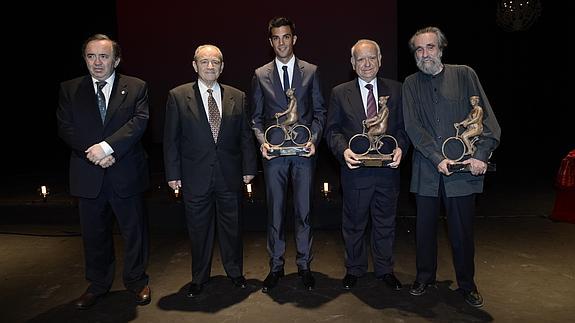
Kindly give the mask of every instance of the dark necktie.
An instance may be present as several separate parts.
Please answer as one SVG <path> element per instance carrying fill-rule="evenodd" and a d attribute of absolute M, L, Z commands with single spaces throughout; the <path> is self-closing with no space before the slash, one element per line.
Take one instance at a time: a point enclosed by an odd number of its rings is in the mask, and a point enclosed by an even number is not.
<path fill-rule="evenodd" d="M 212 134 L 215 142 L 217 142 L 217 139 L 220 126 L 221 122 L 221 118 L 219 110 L 216 102 L 212 94 L 213 90 L 212 89 L 208 89 L 208 101 L 209 121 L 210 125 Z"/>
<path fill-rule="evenodd" d="M 367 84 L 364 86 L 368 89 L 367 104 L 367 117 L 369 118 L 374 117 L 377 113 L 376 103 L 374 98 L 373 89 L 373 85 L 371 84 Z"/>
<path fill-rule="evenodd" d="M 107 83 L 104 81 L 98 81 L 96 82 L 97 86 L 97 93 L 98 105 L 102 122 L 103 123 L 104 123 L 106 115 L 106 100 L 104 94 L 102 90 L 103 88 Z"/>
<path fill-rule="evenodd" d="M 288 90 L 287 89 L 291 88 L 290 87 L 288 70 L 288 66 L 287 65 L 283 65 L 285 66 L 282 66 L 283 72 L 283 78 L 284 92 Z"/>

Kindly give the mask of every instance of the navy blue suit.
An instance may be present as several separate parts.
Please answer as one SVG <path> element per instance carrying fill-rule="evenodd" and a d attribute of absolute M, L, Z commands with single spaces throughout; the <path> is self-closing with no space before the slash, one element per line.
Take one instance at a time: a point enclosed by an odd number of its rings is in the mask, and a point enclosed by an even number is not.
<path fill-rule="evenodd" d="M 350 138 L 363 131 L 362 122 L 367 118 L 359 87 L 358 79 L 333 87 L 330 99 L 326 129 L 326 141 L 341 166 L 341 182 L 343 193 L 343 206 L 342 229 L 345 247 L 347 273 L 358 277 L 363 275 L 367 270 L 368 265 L 366 239 L 366 229 L 371 216 L 371 241 L 375 275 L 379 277 L 393 271 L 393 257 L 392 252 L 394 240 L 397 200 L 399 192 L 399 170 L 386 167 L 361 167 L 354 169 L 349 169 L 345 161 L 343 153 L 347 149 Z M 377 78 L 378 96 L 389 96 L 387 103 L 389 110 L 387 134 L 396 138 L 398 145 L 405 155 L 409 146 L 409 141 L 403 125 L 401 86 L 399 82 L 387 79 Z"/>
<path fill-rule="evenodd" d="M 264 176 L 266 185 L 268 216 L 267 232 L 268 236 L 268 250 L 270 257 L 270 267 L 272 271 L 283 270 L 284 263 L 285 243 L 284 222 L 288 184 L 291 182 L 293 190 L 296 247 L 297 251 L 296 262 L 299 270 L 308 270 L 311 259 L 312 237 L 310 219 L 313 180 L 315 169 L 315 156 L 309 157 L 288 156 L 290 157 L 277 157 L 270 160 L 263 159 Z M 255 70 L 251 88 L 252 118 L 252 127 L 260 145 L 264 143 L 264 135 L 266 128 L 275 123 L 274 113 L 285 111 L 288 105 L 288 100 L 282 86 L 275 62 L 273 61 Z M 291 87 L 295 89 L 295 95 L 297 99 L 298 124 L 307 126 L 311 131 L 313 144 L 317 147 L 321 138 L 326 116 L 326 110 L 324 101 L 321 91 L 319 75 L 317 66 L 296 58 Z"/>
<path fill-rule="evenodd" d="M 108 207 L 112 209 L 115 215 L 124 240 L 124 268 L 123 279 L 127 289 L 138 292 L 149 282 L 145 270 L 148 258 L 149 242 L 147 221 L 144 214 L 142 194 L 149 186 L 147 155 L 140 141 L 146 129 L 149 115 L 147 84 L 142 80 L 116 73 L 104 124 L 101 119 L 94 86 L 91 76 L 85 76 L 61 83 L 57 115 L 60 137 L 71 147 L 70 166 L 70 194 L 79 197 L 79 206 L 86 261 L 86 277 L 91 283 L 88 291 L 98 295 L 108 291 L 113 282 L 115 261 L 112 235 L 113 219 Z M 93 163 L 86 158 L 85 150 L 102 141 L 106 141 L 114 151 L 115 164 L 105 169 Z"/>

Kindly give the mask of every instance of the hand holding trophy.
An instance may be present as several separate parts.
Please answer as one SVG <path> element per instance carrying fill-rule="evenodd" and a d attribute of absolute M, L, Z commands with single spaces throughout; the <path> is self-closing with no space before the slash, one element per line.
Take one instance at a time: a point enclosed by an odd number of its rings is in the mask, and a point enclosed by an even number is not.
<path fill-rule="evenodd" d="M 462 121 L 454 124 L 456 131 L 455 136 L 449 137 L 443 142 L 442 149 L 442 153 L 445 158 L 455 161 L 455 163 L 448 165 L 449 172 L 469 172 L 469 165 L 459 161 L 472 157 L 476 149 L 475 143 L 479 140 L 479 136 L 483 133 L 483 108 L 479 104 L 479 96 L 470 96 L 470 102 L 472 109 L 466 118 Z M 494 165 L 488 163 L 488 170 L 494 170 Z M 466 129 L 461 133 L 459 132 L 463 129 Z"/>
<path fill-rule="evenodd" d="M 297 123 L 299 117 L 297 113 L 297 100 L 295 96 L 295 89 L 291 88 L 286 90 L 286 94 L 289 100 L 288 106 L 286 110 L 275 114 L 276 124 L 267 128 L 264 135 L 264 141 L 272 147 L 268 151 L 268 155 L 273 156 L 299 156 L 306 155 L 311 151 L 306 146 L 311 139 L 311 132 L 308 127 Z M 287 116 L 282 122 L 279 121 L 282 116 Z"/>
<path fill-rule="evenodd" d="M 381 96 L 378 101 L 380 108 L 378 113 L 374 116 L 362 121 L 363 129 L 362 134 L 356 134 L 349 140 L 348 147 L 355 154 L 360 155 L 359 159 L 362 163 L 362 166 L 371 167 L 385 167 L 393 161 L 393 152 L 398 146 L 397 140 L 392 136 L 386 134 L 389 114 L 389 109 L 387 105 L 388 96 Z"/>

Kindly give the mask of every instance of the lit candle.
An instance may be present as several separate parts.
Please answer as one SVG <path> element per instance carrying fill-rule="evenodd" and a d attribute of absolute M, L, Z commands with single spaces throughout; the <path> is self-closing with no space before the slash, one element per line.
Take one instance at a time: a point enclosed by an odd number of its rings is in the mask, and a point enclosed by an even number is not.
<path fill-rule="evenodd" d="M 246 185 L 246 188 L 248 193 L 252 193 L 252 184 L 250 183 Z"/>
<path fill-rule="evenodd" d="M 42 187 L 41 185 L 41 194 L 43 195 L 47 195 L 47 187 L 43 185 Z"/>
<path fill-rule="evenodd" d="M 324 182 L 323 185 L 323 191 L 325 192 L 329 192 L 329 186 L 328 182 Z"/>

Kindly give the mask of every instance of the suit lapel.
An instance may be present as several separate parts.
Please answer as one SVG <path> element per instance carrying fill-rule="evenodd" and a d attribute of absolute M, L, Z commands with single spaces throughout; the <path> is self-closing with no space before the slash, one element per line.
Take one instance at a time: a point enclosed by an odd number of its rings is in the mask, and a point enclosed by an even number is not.
<path fill-rule="evenodd" d="M 188 107 L 191 112 L 198 123 L 203 127 L 205 131 L 207 131 L 211 134 L 211 129 L 209 124 L 208 117 L 206 114 L 205 109 L 199 88 L 197 82 L 194 82 L 187 96 L 188 98 Z"/>
<path fill-rule="evenodd" d="M 88 110 L 87 114 L 92 116 L 95 124 L 101 125 L 102 123 L 98 106 L 97 99 L 94 86 L 92 82 L 92 78 L 88 75 L 83 79 L 79 89 L 80 93 L 79 98 L 81 102 L 80 102 L 79 106 L 84 107 Z"/>
<path fill-rule="evenodd" d="M 305 72 L 304 66 L 299 64 L 301 63 L 296 58 L 292 80 L 292 88 L 294 88 L 296 97 L 301 97 L 301 95 L 304 91 L 302 89 Z"/>
<path fill-rule="evenodd" d="M 277 101 L 283 106 L 287 106 L 288 100 L 287 102 L 287 97 L 283 89 L 278 70 L 274 60 L 268 64 L 268 78 L 271 84 Z"/>
<path fill-rule="evenodd" d="M 226 91 L 224 85 L 220 84 L 222 95 L 222 120 L 218 136 L 218 142 L 224 138 L 224 134 L 226 133 L 226 129 L 229 128 L 228 124 L 230 120 L 229 116 L 231 116 L 235 107 L 236 103 L 234 99 L 228 91 Z"/>
<path fill-rule="evenodd" d="M 362 120 L 368 119 L 364 108 L 364 104 L 362 98 L 361 93 L 357 79 L 350 83 L 346 90 L 346 99 L 348 100 L 348 104 L 352 107 L 352 114 L 356 120 L 353 124 L 357 124 L 361 125 Z"/>
<path fill-rule="evenodd" d="M 377 79 L 378 89 L 378 95 L 379 97 L 389 95 L 391 95 L 390 90 L 386 83 L 380 78 Z M 376 98 L 376 101 L 379 105 L 379 98 Z M 379 112 L 379 108 L 378 106 L 378 110 Z"/>
<path fill-rule="evenodd" d="M 126 98 L 128 93 L 127 90 L 127 84 L 121 74 L 117 73 L 115 79 L 114 83 L 107 108 L 106 113 L 104 125 L 108 124 L 113 116 L 123 103 Z"/>
<path fill-rule="evenodd" d="M 196 120 L 201 123 L 203 120 L 207 120 L 207 118 L 203 104 L 200 91 L 198 86 L 196 82 L 194 82 L 190 86 L 186 95 L 187 99 L 187 104 L 188 108 Z"/>

